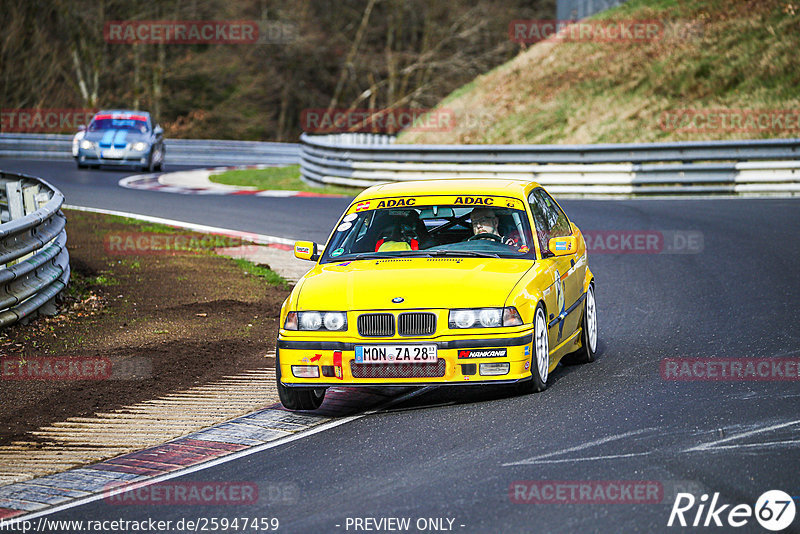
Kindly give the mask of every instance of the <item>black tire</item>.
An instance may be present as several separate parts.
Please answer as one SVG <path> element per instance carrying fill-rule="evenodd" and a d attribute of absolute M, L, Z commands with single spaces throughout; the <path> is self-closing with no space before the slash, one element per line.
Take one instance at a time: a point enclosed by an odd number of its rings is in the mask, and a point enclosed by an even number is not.
<path fill-rule="evenodd" d="M 594 287 L 591 283 L 587 291 L 582 319 L 581 348 L 576 351 L 565 356 L 561 359 L 565 364 L 572 365 L 590 363 L 595 361 L 597 344 L 597 317 L 596 302 L 594 294 Z"/>
<path fill-rule="evenodd" d="M 534 319 L 533 352 L 531 359 L 531 378 L 519 383 L 518 386 L 518 393 L 525 394 L 544 391 L 547 387 L 547 381 L 549 374 L 549 343 L 546 318 L 543 305 L 540 302 L 536 309 Z"/>
<path fill-rule="evenodd" d="M 315 410 L 319 408 L 324 400 L 326 388 L 297 387 L 287 387 L 281 383 L 281 371 L 280 367 L 279 356 L 276 351 L 276 379 L 279 398 L 283 406 L 289 410 Z"/>
<path fill-rule="evenodd" d="M 146 164 L 141 166 L 141 171 L 146 172 L 153 172 L 154 169 L 153 164 L 153 157 L 152 150 L 151 150 L 148 155 L 147 162 Z"/>
<path fill-rule="evenodd" d="M 155 169 L 160 172 L 164 172 L 164 167 L 165 151 L 163 147 L 160 150 L 160 159 L 159 163 L 155 166 Z"/>

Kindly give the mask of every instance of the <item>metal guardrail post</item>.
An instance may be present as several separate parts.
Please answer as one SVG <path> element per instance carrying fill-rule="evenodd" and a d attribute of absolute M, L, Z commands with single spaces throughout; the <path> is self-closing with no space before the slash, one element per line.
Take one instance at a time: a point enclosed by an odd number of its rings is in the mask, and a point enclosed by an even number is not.
<path fill-rule="evenodd" d="M 52 314 L 56 312 L 54 301 L 56 297 L 67 285 L 70 275 L 69 258 L 66 246 L 66 220 L 60 209 L 64 200 L 63 195 L 48 183 L 30 176 L 0 172 L 0 183 L 6 193 L 0 202 L 5 204 L 0 232 L 0 321 L 0 327 L 27 320 L 37 314 Z"/>

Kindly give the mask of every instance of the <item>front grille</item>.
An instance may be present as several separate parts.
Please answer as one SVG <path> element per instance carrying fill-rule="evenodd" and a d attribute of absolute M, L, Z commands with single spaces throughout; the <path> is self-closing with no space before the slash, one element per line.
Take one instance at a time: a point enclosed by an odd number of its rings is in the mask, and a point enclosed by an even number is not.
<path fill-rule="evenodd" d="M 390 337 L 394 335 L 394 316 L 389 313 L 377 313 L 373 314 L 363 314 L 358 317 L 357 324 L 359 335 L 365 337 Z"/>
<path fill-rule="evenodd" d="M 420 312 L 411 312 L 409 313 L 401 313 L 398 317 L 398 333 L 402 336 L 428 336 L 434 334 L 436 325 L 436 317 L 434 313 Z"/>
<path fill-rule="evenodd" d="M 436 363 L 413 363 L 391 364 L 357 364 L 352 359 L 350 363 L 352 376 L 355 378 L 430 378 L 443 377 L 445 374 L 446 364 L 444 359 L 438 359 Z"/>

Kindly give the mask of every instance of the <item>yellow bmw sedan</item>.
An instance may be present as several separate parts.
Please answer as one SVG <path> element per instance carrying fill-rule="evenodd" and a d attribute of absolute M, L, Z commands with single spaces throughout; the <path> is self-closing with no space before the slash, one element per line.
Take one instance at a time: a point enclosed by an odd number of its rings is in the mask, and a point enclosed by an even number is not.
<path fill-rule="evenodd" d="M 509 384 L 526 393 L 545 390 L 549 374 L 559 362 L 582 363 L 594 361 L 598 334 L 593 273 L 589 270 L 584 237 L 556 202 L 539 184 L 526 180 L 487 179 L 445 179 L 378 185 L 363 191 L 344 212 L 323 248 L 312 242 L 296 242 L 295 256 L 317 263 L 299 282 L 282 306 L 276 356 L 277 385 L 281 403 L 289 410 L 312 410 L 320 407 L 329 386 L 465 384 Z"/>

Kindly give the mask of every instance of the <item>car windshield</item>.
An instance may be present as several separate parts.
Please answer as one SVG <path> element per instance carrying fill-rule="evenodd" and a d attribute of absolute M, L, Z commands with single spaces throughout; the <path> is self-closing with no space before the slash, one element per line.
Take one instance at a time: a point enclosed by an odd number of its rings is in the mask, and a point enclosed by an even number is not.
<path fill-rule="evenodd" d="M 94 119 L 89 126 L 88 131 L 117 130 L 125 130 L 136 131 L 141 133 L 145 133 L 149 130 L 146 120 L 139 118 L 119 118 L 107 116 L 102 116 Z"/>
<path fill-rule="evenodd" d="M 388 257 L 432 257 L 439 256 L 535 259 L 535 252 L 528 217 L 520 202 L 508 199 L 501 204 L 514 207 L 495 207 L 499 202 L 490 207 L 444 204 L 359 211 L 346 214 L 335 229 L 322 257 L 321 263 Z"/>

